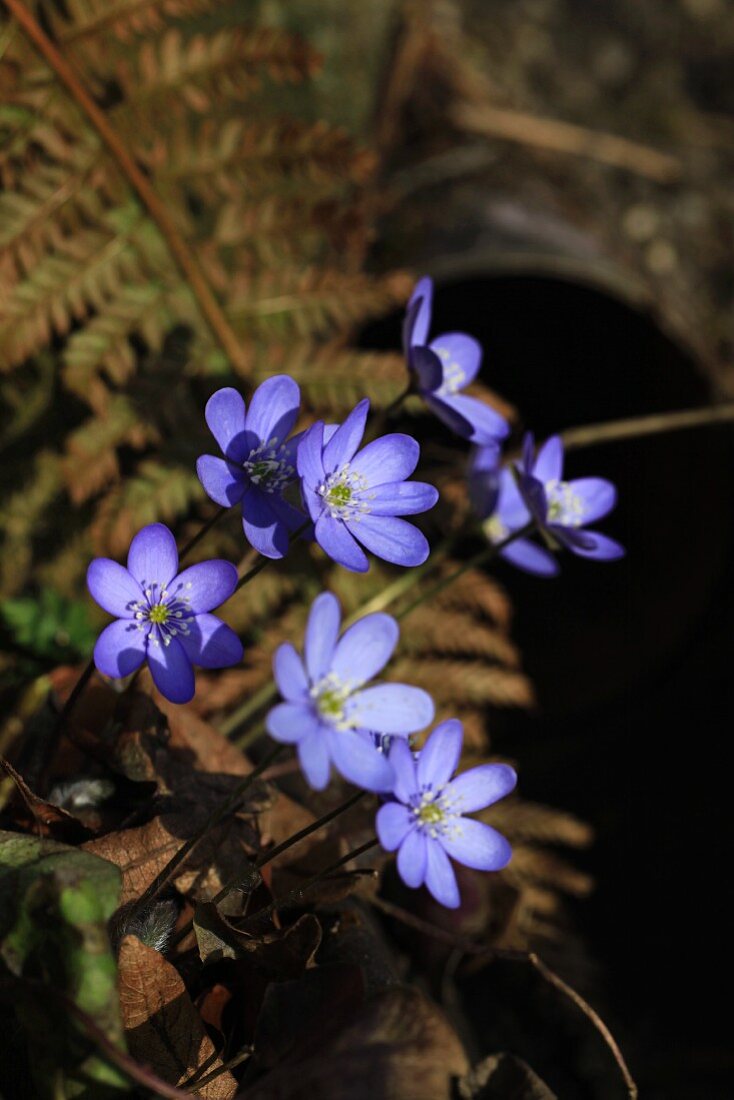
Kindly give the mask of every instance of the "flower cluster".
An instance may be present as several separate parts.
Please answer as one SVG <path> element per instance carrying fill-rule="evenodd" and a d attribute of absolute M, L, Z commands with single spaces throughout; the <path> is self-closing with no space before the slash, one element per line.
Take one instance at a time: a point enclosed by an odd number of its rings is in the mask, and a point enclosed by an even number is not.
<path fill-rule="evenodd" d="M 266 726 L 274 740 L 294 746 L 303 772 L 312 789 L 325 789 L 333 766 L 345 779 L 384 797 L 375 824 L 384 849 L 397 852 L 397 870 L 409 887 L 425 885 L 436 900 L 450 908 L 460 904 L 452 860 L 476 869 L 499 870 L 510 860 L 510 844 L 489 826 L 468 816 L 512 792 L 517 778 L 509 766 L 487 763 L 456 776 L 464 733 L 457 719 L 441 722 L 417 754 L 410 745 L 411 736 L 427 728 L 434 719 L 434 702 L 422 688 L 394 682 L 371 683 L 391 658 L 400 637 L 396 620 L 386 613 L 367 614 L 341 632 L 341 612 L 335 596 L 325 591 L 311 604 L 302 655 L 288 642 L 274 653 L 274 678 L 283 699 L 268 712 Z M 425 535 L 404 517 L 429 511 L 439 499 L 434 486 L 411 479 L 421 455 L 416 439 L 401 433 L 384 434 L 362 446 L 370 403 L 362 399 L 339 426 L 317 421 L 295 435 L 302 400 L 296 382 L 279 374 L 260 384 L 247 406 L 237 389 L 222 387 L 206 403 L 205 418 L 222 454 L 200 456 L 196 473 L 210 498 L 225 508 L 240 505 L 245 536 L 258 553 L 273 560 L 286 556 L 293 537 L 312 538 L 335 562 L 356 573 L 369 569 L 368 552 L 402 567 L 419 566 L 430 554 Z M 618 543 L 586 526 L 605 516 L 617 502 L 614 486 L 599 477 L 564 481 L 561 438 L 553 436 L 536 453 L 532 435 L 527 435 L 519 462 L 501 466 L 501 444 L 510 432 L 507 422 L 487 404 L 461 392 L 479 373 L 482 355 L 479 343 L 466 333 L 452 332 L 429 340 L 434 285 L 425 277 L 417 284 L 408 306 L 402 335 L 412 389 L 452 431 L 475 444 L 469 467 L 468 492 L 489 540 L 506 559 L 535 574 L 550 576 L 558 570 L 551 548 L 564 548 L 585 557 L 611 561 L 625 553 Z M 157 689 L 172 702 L 185 703 L 194 696 L 194 665 L 216 669 L 240 662 L 243 646 L 232 630 L 210 612 L 234 594 L 239 584 L 236 567 L 227 561 L 203 561 L 181 571 L 174 536 L 163 524 L 151 524 L 133 538 L 126 567 L 103 557 L 90 563 L 87 586 L 95 600 L 116 619 L 99 635 L 93 656 L 98 669 L 109 677 L 126 678 L 147 660 Z M 537 529 L 544 536 L 546 548 L 526 537 Z"/>
<path fill-rule="evenodd" d="M 364 616 L 339 636 L 341 621 L 339 605 L 332 593 L 322 593 L 313 603 L 306 628 L 303 659 L 289 642 L 281 645 L 274 656 L 274 675 L 283 699 L 267 716 L 266 727 L 275 740 L 295 744 L 306 779 L 317 791 L 327 786 L 332 763 L 345 779 L 367 789 L 390 797 L 378 811 L 376 824 L 379 840 L 387 851 L 398 849 L 397 869 L 408 886 L 425 885 L 440 904 L 455 908 L 460 903 L 456 880 L 448 857 L 476 869 L 499 870 L 508 863 L 512 851 L 507 841 L 487 825 L 462 816 L 485 807 L 512 791 L 516 781 L 514 770 L 502 764 L 481 765 L 451 780 L 460 758 L 463 731 L 459 720 L 445 721 L 434 730 L 415 761 L 408 736 L 430 725 L 435 713 L 430 695 L 418 688 L 392 682 L 364 687 L 389 661 L 399 638 L 398 624 L 390 615 L 379 613 Z"/>

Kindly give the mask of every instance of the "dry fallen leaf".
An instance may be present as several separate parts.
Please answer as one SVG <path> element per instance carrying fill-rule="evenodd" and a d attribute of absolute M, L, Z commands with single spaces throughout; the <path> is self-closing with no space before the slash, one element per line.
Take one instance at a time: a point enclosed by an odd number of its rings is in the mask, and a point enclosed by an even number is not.
<path fill-rule="evenodd" d="M 202 1076 L 220 1068 L 222 1064 L 177 970 L 160 954 L 133 936 L 126 936 L 122 942 L 118 959 L 120 1005 L 129 1050 L 136 1060 L 151 1067 L 158 1076 L 175 1085 L 183 1085 L 197 1069 L 202 1069 Z M 196 1092 L 206 1100 L 230 1100 L 237 1092 L 237 1082 L 230 1072 L 224 1072 Z"/>

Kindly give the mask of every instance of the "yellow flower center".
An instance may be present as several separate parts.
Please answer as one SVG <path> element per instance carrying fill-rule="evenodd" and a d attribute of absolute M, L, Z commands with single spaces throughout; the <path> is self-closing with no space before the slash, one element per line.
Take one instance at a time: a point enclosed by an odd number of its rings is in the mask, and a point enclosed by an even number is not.
<path fill-rule="evenodd" d="M 163 624 L 167 622 L 170 614 L 170 610 L 168 606 L 159 603 L 151 607 L 149 613 L 149 621 L 158 624 Z"/>
<path fill-rule="evenodd" d="M 444 809 L 435 801 L 429 801 L 422 804 L 418 810 L 418 817 L 422 824 L 429 825 L 434 825 L 443 821 L 446 815 Z"/>

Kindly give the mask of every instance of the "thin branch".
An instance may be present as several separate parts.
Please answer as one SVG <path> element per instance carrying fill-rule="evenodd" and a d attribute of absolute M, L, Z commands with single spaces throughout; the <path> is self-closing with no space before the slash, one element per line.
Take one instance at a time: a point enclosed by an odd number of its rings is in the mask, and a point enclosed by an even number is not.
<path fill-rule="evenodd" d="M 249 918 L 251 921 L 268 916 L 278 910 L 299 904 L 310 889 L 319 882 L 328 877 L 343 866 L 378 845 L 378 838 L 373 838 L 364 844 L 350 852 L 309 879 L 305 883 L 291 891 L 282 898 L 275 899 L 267 906 L 260 910 Z"/>
<path fill-rule="evenodd" d="M 561 432 L 566 449 L 578 449 L 589 446 L 664 433 L 707 426 L 734 421 L 734 401 L 723 404 L 694 409 L 653 414 L 608 422 L 575 427 Z"/>
<path fill-rule="evenodd" d="M 613 134 L 593 130 L 561 120 L 541 117 L 528 113 L 487 105 L 462 104 L 454 113 L 455 120 L 463 130 L 488 138 L 504 140 L 557 152 L 585 157 L 613 167 L 621 168 L 660 183 L 670 183 L 680 178 L 683 166 L 678 158 Z"/>
<path fill-rule="evenodd" d="M 544 980 L 569 1000 L 586 1016 L 603 1039 L 612 1054 L 626 1085 L 630 1100 L 637 1100 L 638 1090 L 617 1043 L 606 1024 L 588 1002 L 544 963 L 536 953 L 498 949 L 477 943 L 437 926 L 394 904 L 376 896 L 368 899 L 370 904 L 387 915 L 416 930 L 467 954 L 516 962 L 529 963 Z"/>
<path fill-rule="evenodd" d="M 127 149 L 122 139 L 84 85 L 79 75 L 21 0 L 4 0 L 5 4 L 94 128 L 115 160 L 120 170 L 136 193 L 164 238 L 173 257 L 196 299 L 203 317 L 214 336 L 240 375 L 247 375 L 248 365 L 241 346 L 210 286 L 198 259 L 180 234 L 163 201 L 159 198 L 149 180 Z"/>

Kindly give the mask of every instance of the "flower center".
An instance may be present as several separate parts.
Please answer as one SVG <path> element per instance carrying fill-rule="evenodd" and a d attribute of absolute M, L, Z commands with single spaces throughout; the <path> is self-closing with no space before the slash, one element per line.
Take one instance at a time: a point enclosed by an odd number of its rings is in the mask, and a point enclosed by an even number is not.
<path fill-rule="evenodd" d="M 462 388 L 466 381 L 466 374 L 460 364 L 452 360 L 448 349 L 442 348 L 437 348 L 436 351 L 443 364 L 443 378 L 442 383 L 436 392 L 440 394 L 449 395 L 455 394 Z"/>
<path fill-rule="evenodd" d="M 357 520 L 362 515 L 370 512 L 369 500 L 373 499 L 373 495 L 363 496 L 368 486 L 364 476 L 350 469 L 350 463 L 346 463 L 340 469 L 329 474 L 322 483 L 318 485 L 316 491 L 322 499 L 327 510 L 332 518 L 344 520 Z"/>
<path fill-rule="evenodd" d="M 343 683 L 334 673 L 330 673 L 310 689 L 310 694 L 315 703 L 316 708 L 320 716 L 337 729 L 342 730 L 353 728 L 345 715 L 344 706 L 350 694 L 350 687 L 348 683 Z"/>
<path fill-rule="evenodd" d="M 451 833 L 456 834 L 461 831 L 460 816 L 456 811 L 456 807 L 444 793 L 444 787 L 436 791 L 425 788 L 420 796 L 413 802 L 412 809 L 416 826 L 434 839 Z"/>
<path fill-rule="evenodd" d="M 274 438 L 261 444 L 252 450 L 243 464 L 243 468 L 252 484 L 267 493 L 281 493 L 285 486 L 295 477 L 295 468 L 288 463 L 286 445 Z"/>
<path fill-rule="evenodd" d="M 170 645 L 171 638 L 181 635 L 185 636 L 190 633 L 190 624 L 195 617 L 190 606 L 190 598 L 186 590 L 191 587 L 190 582 L 185 585 L 174 582 L 174 587 L 170 590 L 158 582 L 152 582 L 144 589 L 144 598 L 130 604 L 138 630 L 146 633 L 149 644 L 156 646 L 161 644 L 166 647 Z"/>
<path fill-rule="evenodd" d="M 563 526 L 578 527 L 582 524 L 585 511 L 584 503 L 580 496 L 576 493 L 568 482 L 555 479 L 545 483 L 545 491 L 548 505 L 547 516 L 547 521 L 559 524 Z"/>

